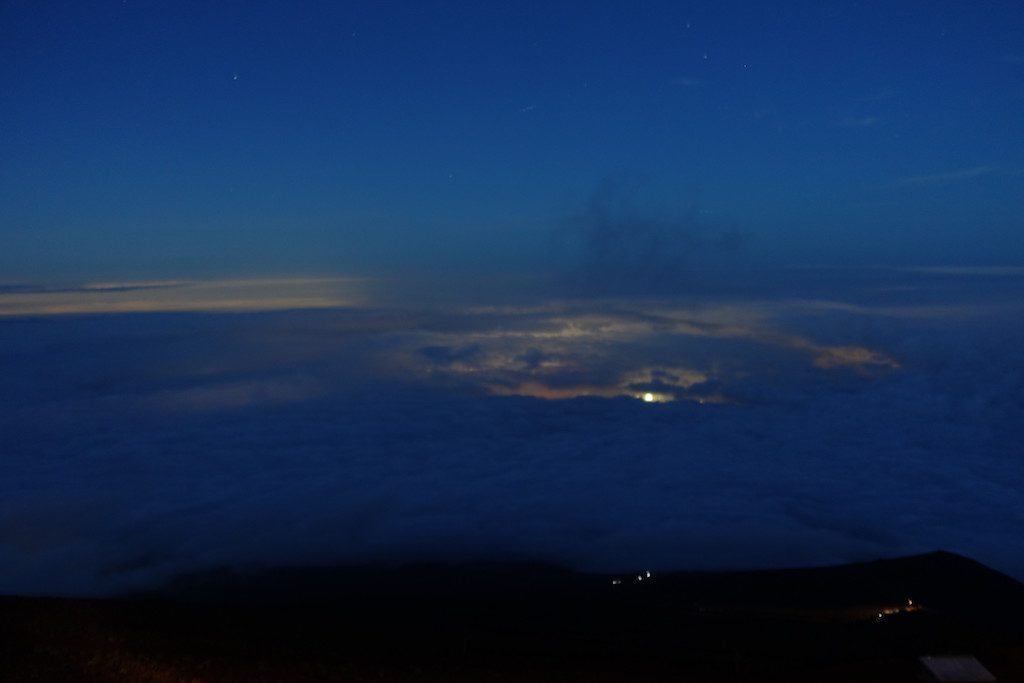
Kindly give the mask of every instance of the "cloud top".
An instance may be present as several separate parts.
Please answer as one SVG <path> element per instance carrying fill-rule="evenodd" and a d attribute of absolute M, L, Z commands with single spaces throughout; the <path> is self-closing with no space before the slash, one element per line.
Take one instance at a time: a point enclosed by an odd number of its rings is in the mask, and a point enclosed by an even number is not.
<path fill-rule="evenodd" d="M 280 565 L 476 559 L 537 559 L 593 570 L 765 567 L 839 562 L 947 548 L 1024 578 L 1018 533 L 1024 522 L 1024 426 L 1024 317 L 993 306 L 970 317 L 935 313 L 969 304 L 981 285 L 973 278 L 957 298 L 950 295 L 968 274 L 908 273 L 918 285 L 944 283 L 928 301 L 873 301 L 877 272 L 810 302 L 772 295 L 745 301 L 598 300 L 436 311 L 360 309 L 218 315 L 168 314 L 0 319 L 0 435 L 0 593 L 99 594 L 150 586 L 183 572 L 233 565 Z M 1019 303 L 1021 279 L 1005 274 L 985 281 Z M 675 398 L 667 402 L 636 400 L 647 393 Z M 930 315 L 893 314 L 919 305 Z"/>

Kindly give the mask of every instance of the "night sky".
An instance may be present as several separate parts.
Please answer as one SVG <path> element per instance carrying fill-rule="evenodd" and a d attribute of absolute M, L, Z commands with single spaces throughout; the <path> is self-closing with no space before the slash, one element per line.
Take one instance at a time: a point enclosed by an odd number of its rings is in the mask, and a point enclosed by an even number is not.
<path fill-rule="evenodd" d="M 550 234 L 609 181 L 643 189 L 640 201 L 663 212 L 692 211 L 709 228 L 744 235 L 748 258 L 759 263 L 928 265 L 1018 263 L 1024 255 L 1019 237 L 1024 209 L 1024 51 L 1021 47 L 1024 8 L 1018 2 L 669 2 L 449 3 L 391 2 L 5 2 L 0 10 L 0 208 L 5 246 L 0 264 L 6 278 L 20 281 L 322 273 L 370 275 L 415 269 L 520 270 L 553 266 Z"/>
<path fill-rule="evenodd" d="M 480 559 L 541 560 L 587 570 L 726 568 L 828 564 L 947 548 L 1024 578 L 1024 181 L 1024 9 L 1020 2 L 315 2 L 61 2 L 6 0 L 0 14 L 0 593 L 105 594 L 219 567 Z"/>

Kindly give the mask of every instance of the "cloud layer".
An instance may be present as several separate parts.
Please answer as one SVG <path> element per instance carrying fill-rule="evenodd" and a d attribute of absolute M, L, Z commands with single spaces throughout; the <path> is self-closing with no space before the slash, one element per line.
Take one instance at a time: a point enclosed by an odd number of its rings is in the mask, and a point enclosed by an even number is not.
<path fill-rule="evenodd" d="M 1007 306 L 973 307 L 983 277 L 963 287 L 963 274 L 922 273 L 877 301 L 878 273 L 811 301 L 776 295 L 753 302 L 588 301 L 426 312 L 364 309 L 229 315 L 164 314 L 3 319 L 0 323 L 3 458 L 0 462 L 0 593 L 96 594 L 152 585 L 176 574 L 226 565 L 393 562 L 419 559 L 530 558 L 596 570 L 752 567 L 829 563 L 947 548 L 1024 578 L 1020 531 L 1024 526 L 1024 351 L 1019 277 L 1002 276 L 996 284 Z M 677 400 L 651 404 L 632 398 L 650 391 Z"/>
<path fill-rule="evenodd" d="M 225 279 L 219 280 L 178 280 L 135 282 L 99 282 L 70 287 L 45 287 L 21 285 L 0 285 L 0 316 L 189 311 L 240 311 L 285 310 L 304 308 L 331 308 L 365 304 L 369 281 L 358 278 L 306 278 Z"/>

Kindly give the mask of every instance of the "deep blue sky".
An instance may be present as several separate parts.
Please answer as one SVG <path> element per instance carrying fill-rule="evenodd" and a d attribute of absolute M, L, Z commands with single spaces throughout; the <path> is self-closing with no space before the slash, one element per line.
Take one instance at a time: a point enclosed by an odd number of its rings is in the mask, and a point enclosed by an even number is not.
<path fill-rule="evenodd" d="M 411 270 L 521 271 L 560 267 L 573 258 L 573 240 L 562 237 L 611 182 L 641 215 L 737 238 L 733 260 L 771 264 L 1010 264 L 1024 261 L 1024 5 L 1019 2 L 519 2 L 506 5 L 475 2 L 58 2 L 6 0 L 0 7 L 0 276 L 2 282 L 288 274 L 386 274 Z"/>
<path fill-rule="evenodd" d="M 942 548 L 964 553 L 1023 579 L 1024 460 L 1024 2 L 515 2 L 60 2 L 0 0 L 0 593 L 91 594 L 148 587 L 184 572 L 234 565 L 531 558 L 587 569 L 743 568 L 855 561 Z"/>

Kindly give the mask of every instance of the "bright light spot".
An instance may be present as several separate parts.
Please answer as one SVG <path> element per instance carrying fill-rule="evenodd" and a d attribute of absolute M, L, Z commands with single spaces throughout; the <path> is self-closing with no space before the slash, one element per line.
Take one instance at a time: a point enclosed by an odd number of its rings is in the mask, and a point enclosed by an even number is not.
<path fill-rule="evenodd" d="M 642 575 L 638 575 L 637 578 L 638 581 L 642 581 L 643 580 L 643 576 Z"/>
<path fill-rule="evenodd" d="M 632 394 L 633 398 L 640 400 L 646 403 L 663 403 L 670 402 L 675 400 L 675 396 L 671 393 L 651 392 L 645 392 Z"/>
<path fill-rule="evenodd" d="M 907 602 L 908 607 L 913 605 L 914 604 L 912 599 L 908 599 Z"/>
<path fill-rule="evenodd" d="M 618 585 L 622 583 L 621 579 L 613 579 L 612 582 L 613 585 Z"/>
<path fill-rule="evenodd" d="M 651 577 L 651 573 L 650 571 L 646 571 L 645 574 L 646 578 L 650 578 Z"/>

